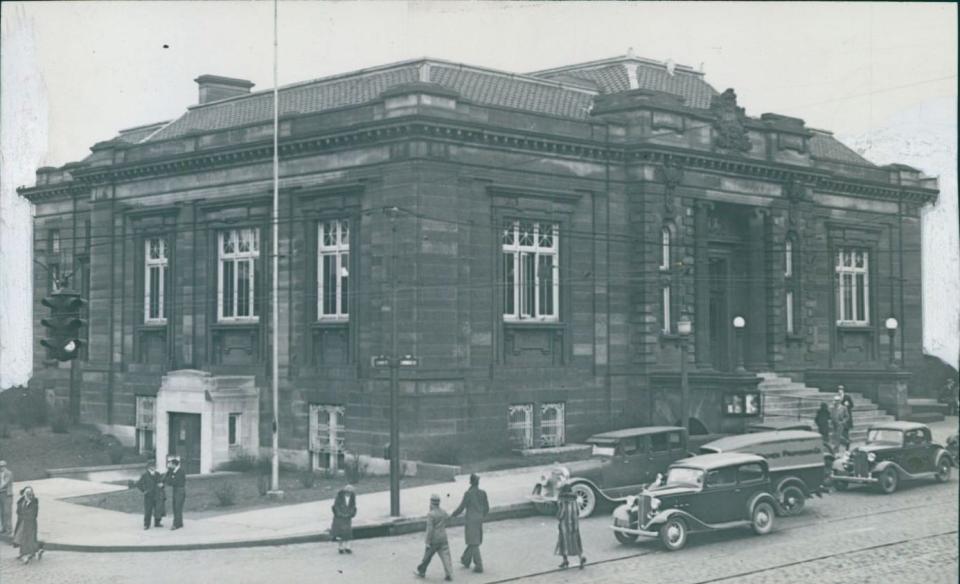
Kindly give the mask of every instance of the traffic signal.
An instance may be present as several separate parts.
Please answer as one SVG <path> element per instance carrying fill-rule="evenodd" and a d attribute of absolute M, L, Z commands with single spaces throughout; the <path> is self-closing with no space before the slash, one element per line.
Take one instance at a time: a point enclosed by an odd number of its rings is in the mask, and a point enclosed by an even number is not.
<path fill-rule="evenodd" d="M 79 317 L 81 309 L 85 306 L 86 301 L 82 299 L 78 293 L 61 291 L 52 294 L 41 301 L 43 305 L 51 309 L 50 317 L 41 320 L 41 324 L 48 329 L 47 337 L 40 341 L 41 345 L 47 348 L 49 357 L 61 361 L 69 361 L 77 358 L 84 344 L 79 337 L 80 329 L 86 325 L 85 321 Z"/>

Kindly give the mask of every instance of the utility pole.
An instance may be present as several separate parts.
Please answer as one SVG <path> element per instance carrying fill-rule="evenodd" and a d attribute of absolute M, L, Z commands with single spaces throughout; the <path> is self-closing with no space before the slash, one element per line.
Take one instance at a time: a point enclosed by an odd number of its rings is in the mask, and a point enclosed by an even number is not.
<path fill-rule="evenodd" d="M 278 127 L 278 112 L 279 108 L 278 91 L 278 0 L 274 0 L 274 29 L 273 42 L 274 46 L 273 89 L 273 190 L 272 213 L 272 282 L 271 303 L 272 307 L 271 322 L 271 340 L 272 412 L 273 416 L 272 429 L 271 495 L 280 499 L 283 495 L 279 485 L 279 442 L 278 438 L 279 426 L 279 407 L 278 330 L 279 318 L 278 301 L 278 268 L 279 250 L 278 246 L 279 186 Z"/>

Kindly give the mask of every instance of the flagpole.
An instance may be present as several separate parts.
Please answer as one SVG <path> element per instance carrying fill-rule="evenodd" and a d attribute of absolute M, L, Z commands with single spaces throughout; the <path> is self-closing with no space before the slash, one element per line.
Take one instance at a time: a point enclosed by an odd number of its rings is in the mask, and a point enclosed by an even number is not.
<path fill-rule="evenodd" d="M 278 246 L 279 186 L 278 123 L 279 104 L 278 93 L 278 0 L 274 0 L 273 61 L 273 188 L 272 215 L 272 283 L 271 304 L 272 308 L 271 325 L 272 338 L 271 340 L 272 410 L 273 415 L 272 426 L 271 490 L 275 496 L 282 496 L 279 484 L 279 444 L 278 440 L 279 410 L 278 327 L 279 322 L 278 299 L 278 267 L 279 250 Z"/>

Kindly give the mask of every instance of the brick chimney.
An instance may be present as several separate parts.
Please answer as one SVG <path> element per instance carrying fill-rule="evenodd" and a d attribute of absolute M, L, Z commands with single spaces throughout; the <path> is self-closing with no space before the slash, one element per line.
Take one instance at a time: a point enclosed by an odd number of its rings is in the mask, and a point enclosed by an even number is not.
<path fill-rule="evenodd" d="M 254 83 L 246 80 L 206 74 L 200 76 L 194 80 L 199 85 L 199 104 L 203 104 L 223 99 L 240 95 L 249 94 Z"/>

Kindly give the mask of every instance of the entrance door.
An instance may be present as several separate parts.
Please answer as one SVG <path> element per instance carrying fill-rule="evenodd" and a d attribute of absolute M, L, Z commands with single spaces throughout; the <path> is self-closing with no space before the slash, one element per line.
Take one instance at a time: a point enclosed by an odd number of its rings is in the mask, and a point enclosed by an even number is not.
<path fill-rule="evenodd" d="M 710 257 L 709 262 L 709 325 L 710 353 L 713 368 L 719 371 L 726 371 L 730 369 L 730 336 L 728 286 L 729 259 L 720 257 Z"/>
<path fill-rule="evenodd" d="M 171 412 L 169 416 L 169 444 L 168 451 L 170 455 L 178 456 L 186 474 L 199 474 L 201 457 L 201 415 Z"/>

